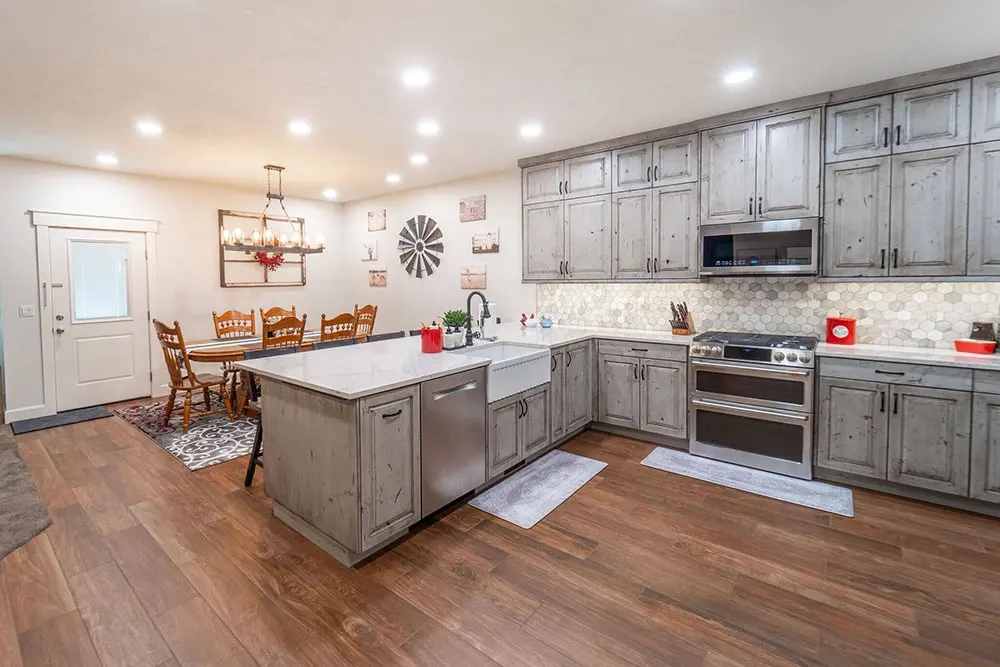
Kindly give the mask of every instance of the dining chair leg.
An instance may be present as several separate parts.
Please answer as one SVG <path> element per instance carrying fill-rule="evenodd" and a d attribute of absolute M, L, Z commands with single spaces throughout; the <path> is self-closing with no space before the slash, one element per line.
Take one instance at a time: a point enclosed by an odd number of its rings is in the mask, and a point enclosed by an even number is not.
<path fill-rule="evenodd" d="M 165 408 L 165 414 L 163 424 L 165 426 L 169 425 L 169 421 L 175 404 L 176 394 L 176 389 L 171 389 Z"/>
<path fill-rule="evenodd" d="M 251 454 L 245 479 L 245 487 L 250 487 L 252 484 L 256 468 L 260 463 L 258 462 L 261 455 L 262 441 L 262 421 L 258 423 L 255 435 L 255 438 Z"/>
<path fill-rule="evenodd" d="M 231 401 L 226 386 L 224 384 L 220 386 L 220 396 L 221 396 L 225 406 L 228 417 L 229 415 L 230 422 L 233 422 L 235 418 Z"/>
<path fill-rule="evenodd" d="M 204 402 L 206 410 L 211 410 L 210 392 L 208 387 L 204 387 L 202 391 L 203 395 Z"/>
<path fill-rule="evenodd" d="M 189 389 L 185 394 L 185 399 L 183 417 L 182 433 L 185 434 L 188 432 L 191 414 L 192 393 Z"/>

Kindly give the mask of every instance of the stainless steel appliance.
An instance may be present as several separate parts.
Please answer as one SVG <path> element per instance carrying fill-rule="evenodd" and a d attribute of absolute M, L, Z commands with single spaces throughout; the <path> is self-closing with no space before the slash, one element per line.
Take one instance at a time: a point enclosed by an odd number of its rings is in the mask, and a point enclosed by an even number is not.
<path fill-rule="evenodd" d="M 431 380 L 421 384 L 421 502 L 422 516 L 426 517 L 486 482 L 487 435 L 486 368 L 480 368 Z"/>
<path fill-rule="evenodd" d="M 689 370 L 690 404 L 690 450 L 692 454 L 805 479 L 812 479 L 812 451 L 815 337 L 709 332 L 694 337 L 690 352 Z"/>
<path fill-rule="evenodd" d="M 775 274 L 780 275 L 818 273 L 818 233 L 819 227 L 817 217 L 787 220 L 720 224 L 702 224 L 699 230 L 701 258 L 699 275 L 710 276 Z"/>

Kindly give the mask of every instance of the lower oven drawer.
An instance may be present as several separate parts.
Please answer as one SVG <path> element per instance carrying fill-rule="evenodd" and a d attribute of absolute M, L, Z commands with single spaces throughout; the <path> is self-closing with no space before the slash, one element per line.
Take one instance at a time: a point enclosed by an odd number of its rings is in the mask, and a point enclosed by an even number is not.
<path fill-rule="evenodd" d="M 755 366 L 724 361 L 693 359 L 690 363 L 690 376 L 689 387 L 693 394 L 723 402 L 734 402 L 794 411 L 811 411 L 813 406 L 813 370 L 808 368 L 790 368 L 762 365 Z"/>

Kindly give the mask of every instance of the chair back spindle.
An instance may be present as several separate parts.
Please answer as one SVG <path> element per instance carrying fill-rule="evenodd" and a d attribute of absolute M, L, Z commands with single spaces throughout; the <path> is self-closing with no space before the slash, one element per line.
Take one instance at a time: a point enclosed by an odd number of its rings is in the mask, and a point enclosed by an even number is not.
<path fill-rule="evenodd" d="M 262 349 L 269 349 L 287 347 L 301 347 L 306 325 L 306 315 L 304 314 L 301 319 L 291 316 L 281 318 L 272 322 L 265 321 L 262 326 Z"/>
<path fill-rule="evenodd" d="M 353 314 L 346 312 L 329 319 L 324 314 L 321 315 L 320 342 L 340 340 L 354 338 L 357 321 Z"/>
<path fill-rule="evenodd" d="M 362 338 L 366 338 L 373 333 L 377 312 L 377 306 L 371 304 L 361 307 L 355 304 L 354 315 L 357 322 L 355 333 L 355 337 Z"/>
<path fill-rule="evenodd" d="M 287 317 L 296 317 L 296 309 L 294 305 L 292 305 L 290 310 L 287 310 L 279 306 L 276 306 L 269 309 L 264 309 L 263 306 L 260 310 L 262 321 L 262 323 L 267 322 L 272 324 L 278 320 Z"/>
<path fill-rule="evenodd" d="M 216 311 L 212 312 L 214 326 L 217 339 L 226 339 L 256 336 L 256 329 L 255 310 L 251 309 L 249 313 L 244 313 L 233 309 L 218 315 Z"/>

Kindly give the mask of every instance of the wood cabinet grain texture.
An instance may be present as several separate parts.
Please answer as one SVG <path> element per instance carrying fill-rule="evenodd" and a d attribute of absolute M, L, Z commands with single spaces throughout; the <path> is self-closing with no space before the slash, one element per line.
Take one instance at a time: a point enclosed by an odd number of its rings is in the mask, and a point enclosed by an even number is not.
<path fill-rule="evenodd" d="M 820 378 L 818 385 L 818 416 L 816 466 L 877 479 L 886 479 L 887 469 L 889 387 L 887 384 L 834 378 Z"/>
<path fill-rule="evenodd" d="M 972 117 L 971 140 L 975 143 L 1000 140 L 1000 73 L 996 73 L 978 77 L 972 80 Z"/>
<path fill-rule="evenodd" d="M 746 222 L 754 220 L 756 181 L 757 121 L 703 131 L 701 135 L 701 224 Z"/>
<path fill-rule="evenodd" d="M 492 479 L 503 473 L 507 469 L 516 464 L 523 458 L 522 439 L 520 435 L 520 428 L 521 394 L 516 394 L 489 405 L 488 438 L 488 477 Z"/>
<path fill-rule="evenodd" d="M 546 447 L 550 442 L 549 384 L 545 384 L 521 393 L 521 398 L 523 407 L 520 427 L 521 431 L 520 436 L 522 443 L 520 448 L 523 453 L 521 457 L 526 457 Z"/>
<path fill-rule="evenodd" d="M 824 275 L 846 277 L 876 277 L 888 275 L 888 250 L 889 242 L 891 157 L 875 157 L 858 160 L 828 164 L 826 168 L 825 181 L 826 202 L 824 207 L 823 238 Z"/>
<path fill-rule="evenodd" d="M 525 280 L 559 280 L 564 277 L 563 265 L 566 255 L 564 201 L 553 201 L 545 203 L 524 206 L 522 212 L 522 234 L 523 238 L 522 275 Z"/>
<path fill-rule="evenodd" d="M 967 270 L 969 275 L 1000 275 L 1000 141 L 972 145 L 969 190 L 968 254 Z"/>
<path fill-rule="evenodd" d="M 563 413 L 565 421 L 565 432 L 569 434 L 585 426 L 593 420 L 592 400 L 592 343 L 588 341 L 569 345 L 565 352 L 566 363 L 565 370 L 565 397 Z"/>
<path fill-rule="evenodd" d="M 549 397 L 550 403 L 549 413 L 550 417 L 550 438 L 553 443 L 559 440 L 566 434 L 566 417 L 565 406 L 567 402 L 567 376 L 565 348 L 556 348 L 551 350 L 550 381 Z"/>
<path fill-rule="evenodd" d="M 951 147 L 969 143 L 971 134 L 971 79 L 962 80 L 900 92 L 893 95 L 893 107 L 894 133 L 893 152 L 897 153 Z"/>
<path fill-rule="evenodd" d="M 1000 504 L 1000 394 L 975 393 L 973 400 L 973 408 L 970 471 L 970 496 L 975 499 Z"/>
<path fill-rule="evenodd" d="M 652 183 L 653 173 L 653 144 L 642 144 L 635 146 L 618 149 L 612 152 L 612 192 L 621 192 L 639 189 L 649 189 Z"/>
<path fill-rule="evenodd" d="M 564 184 L 564 195 L 566 199 L 611 194 L 612 188 L 611 151 L 577 157 L 565 160 L 563 164 Z"/>
<path fill-rule="evenodd" d="M 784 115 L 758 121 L 756 156 L 756 188 L 757 204 L 755 214 L 757 220 L 776 220 L 818 216 L 820 212 L 821 146 L 821 132 L 822 114 L 820 108 Z"/>
<path fill-rule="evenodd" d="M 613 242 L 612 253 L 613 277 L 617 279 L 649 278 L 652 272 L 653 246 L 653 192 L 647 189 L 618 193 L 612 196 L 612 214 Z"/>
<path fill-rule="evenodd" d="M 638 371 L 639 359 L 620 355 L 600 354 L 600 365 L 599 422 L 631 428 L 639 428 L 639 380 Z"/>
<path fill-rule="evenodd" d="M 697 182 L 700 176 L 699 170 L 700 144 L 698 134 L 689 134 L 658 141 L 652 144 L 653 177 L 652 186 L 658 187 Z"/>
<path fill-rule="evenodd" d="M 563 196 L 563 182 L 564 178 L 563 161 L 551 163 L 522 169 L 522 203 L 526 205 L 562 200 Z"/>
<path fill-rule="evenodd" d="M 582 280 L 609 279 L 612 275 L 612 199 L 610 195 L 566 200 L 565 205 L 565 274 L 567 279 Z"/>
<path fill-rule="evenodd" d="M 826 163 L 889 156 L 892 151 L 892 95 L 881 96 L 827 107 L 826 118 Z"/>
<path fill-rule="evenodd" d="M 695 278 L 698 274 L 698 235 L 699 213 L 698 183 L 691 183 L 661 187 L 652 191 L 652 277 L 657 278 Z"/>
<path fill-rule="evenodd" d="M 683 438 L 687 436 L 687 367 L 685 363 L 650 359 L 645 359 L 640 362 L 640 401 L 639 409 L 640 417 L 639 428 L 643 431 L 671 437 Z"/>

